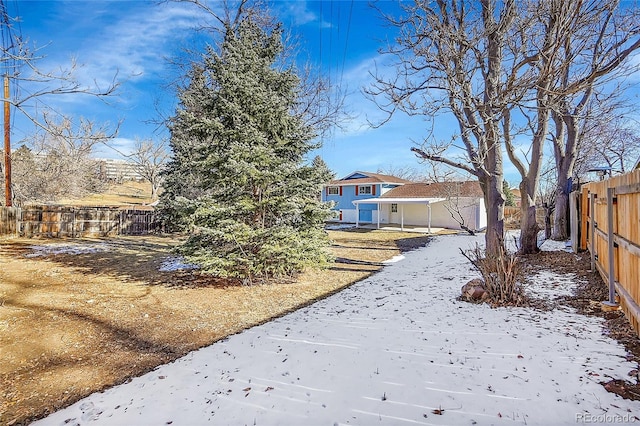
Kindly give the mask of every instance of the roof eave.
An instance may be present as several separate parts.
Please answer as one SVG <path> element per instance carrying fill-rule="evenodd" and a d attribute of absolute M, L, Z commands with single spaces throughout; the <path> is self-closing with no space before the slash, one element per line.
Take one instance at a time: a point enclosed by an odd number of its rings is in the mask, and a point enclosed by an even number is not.
<path fill-rule="evenodd" d="M 360 204 L 427 204 L 439 202 L 447 200 L 446 198 L 432 197 L 420 197 L 412 198 L 409 197 L 405 198 L 374 198 L 359 200 L 355 200 L 351 202 L 355 205 Z"/>

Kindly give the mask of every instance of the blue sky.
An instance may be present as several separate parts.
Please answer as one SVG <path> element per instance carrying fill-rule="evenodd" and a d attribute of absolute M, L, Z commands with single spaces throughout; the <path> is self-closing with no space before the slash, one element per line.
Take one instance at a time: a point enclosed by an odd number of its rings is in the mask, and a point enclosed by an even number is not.
<path fill-rule="evenodd" d="M 112 1 L 55 1 L 5 0 L 9 16 L 20 16 L 20 21 L 13 29 L 37 48 L 38 66 L 45 71 L 67 69 L 74 57 L 79 65 L 77 75 L 84 84 L 106 87 L 115 76 L 121 85 L 116 95 L 104 102 L 89 96 L 64 96 L 41 98 L 45 105 L 76 118 L 81 116 L 99 123 L 121 123 L 118 138 L 110 143 L 121 152 L 128 152 L 135 138 L 159 140 L 168 136 L 168 132 L 156 123 L 161 115 L 170 116 L 175 112 L 176 94 L 168 86 L 179 74 L 166 60 L 177 56 L 184 46 L 196 46 L 202 41 L 194 32 L 193 28 L 206 21 L 201 11 L 187 3 L 128 0 Z M 333 86 L 347 93 L 346 106 L 354 118 L 344 128 L 323 139 L 323 147 L 317 151 L 340 178 L 355 170 L 371 171 L 410 168 L 427 171 L 409 150 L 429 134 L 431 124 L 418 117 L 397 116 L 380 128 L 372 128 L 368 122 L 377 122 L 384 116 L 373 103 L 362 95 L 362 88 L 371 84 L 370 71 L 383 67 L 386 59 L 378 54 L 378 49 L 394 36 L 366 0 L 285 1 L 272 1 L 273 11 L 286 28 L 299 37 L 300 58 L 306 58 L 329 78 Z M 25 136 L 33 133 L 34 127 L 18 113 L 13 113 L 13 147 L 17 147 Z M 445 117 L 438 117 L 433 133 L 437 139 L 447 140 L 458 130 L 455 122 Z M 519 180 L 514 168 L 505 157 L 505 175 L 510 184 L 516 185 Z M 397 1 L 383 0 L 377 6 L 388 12 L 397 12 Z M 106 157 L 118 157 L 115 151 L 104 148 L 96 155 Z M 34 88 L 23 82 L 19 88 L 23 95 L 33 92 Z M 520 141 L 524 152 L 530 141 L 526 138 Z M 41 109 L 42 105 L 30 104 Z"/>
<path fill-rule="evenodd" d="M 105 87 L 116 75 L 121 85 L 116 95 L 105 102 L 89 96 L 60 96 L 41 99 L 45 104 L 73 117 L 81 116 L 99 123 L 121 123 L 118 138 L 112 143 L 117 149 L 126 152 L 135 138 L 158 140 L 168 134 L 156 124 L 159 114 L 171 115 L 175 107 L 175 94 L 166 86 L 177 74 L 165 59 L 176 56 L 183 46 L 193 45 L 196 39 L 191 28 L 204 21 L 200 11 L 188 4 L 141 1 L 17 1 L 7 0 L 6 4 L 10 15 L 22 18 L 14 29 L 38 49 L 38 66 L 46 71 L 68 68 L 73 57 L 80 66 L 77 75 L 84 84 Z M 372 9 L 367 1 L 275 1 L 272 7 L 279 18 L 299 39 L 301 54 L 328 75 L 334 87 L 339 87 L 347 93 L 347 105 L 354 118 L 345 128 L 324 139 L 322 148 L 318 152 L 339 177 L 356 170 L 374 171 L 394 167 L 422 167 L 410 151 L 413 141 L 419 141 L 427 126 L 419 119 L 399 116 L 383 127 L 375 130 L 368 125 L 368 120 L 378 120 L 382 116 L 375 105 L 360 93 L 369 80 L 369 71 L 382 60 L 377 51 L 386 37 L 387 28 L 383 26 L 378 12 Z M 24 136 L 33 133 L 33 126 L 16 111 L 13 118 L 13 147 L 19 146 Z M 19 88 L 23 95 L 35 90 L 23 82 Z M 396 7 L 395 2 L 385 1 L 379 5 L 387 10 Z M 98 155 L 114 157 L 117 153 L 103 148 Z"/>

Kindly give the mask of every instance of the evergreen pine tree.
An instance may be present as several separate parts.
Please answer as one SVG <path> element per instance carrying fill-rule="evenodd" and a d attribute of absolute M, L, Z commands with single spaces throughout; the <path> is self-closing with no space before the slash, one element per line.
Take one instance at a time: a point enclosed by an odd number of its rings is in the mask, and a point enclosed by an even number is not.
<path fill-rule="evenodd" d="M 318 195 L 321 184 L 325 183 L 326 174 L 313 165 L 305 164 L 306 155 L 318 146 L 313 141 L 315 133 L 295 112 L 300 81 L 292 68 L 282 70 L 276 66 L 283 51 L 282 32 L 278 26 L 269 33 L 251 18 L 244 18 L 234 27 L 228 26 L 219 53 L 209 47 L 201 65 L 192 69 L 188 87 L 181 91 L 179 108 L 170 125 L 173 158 L 168 167 L 161 205 L 166 217 L 178 228 L 190 231 L 191 235 L 180 251 L 188 260 L 199 264 L 204 271 L 220 277 L 237 278 L 247 281 L 292 275 L 308 266 L 324 266 L 330 259 L 327 236 L 323 226 L 330 213 L 328 207 L 320 203 Z"/>
<path fill-rule="evenodd" d="M 318 176 L 318 180 L 325 184 L 336 178 L 335 177 L 335 173 L 331 170 L 323 159 L 318 155 L 313 158 L 312 164 L 313 169 L 314 167 L 315 172 Z"/>
<path fill-rule="evenodd" d="M 505 206 L 515 206 L 515 198 L 513 192 L 511 191 L 509 183 L 505 180 L 503 182 L 503 190 L 505 197 Z"/>

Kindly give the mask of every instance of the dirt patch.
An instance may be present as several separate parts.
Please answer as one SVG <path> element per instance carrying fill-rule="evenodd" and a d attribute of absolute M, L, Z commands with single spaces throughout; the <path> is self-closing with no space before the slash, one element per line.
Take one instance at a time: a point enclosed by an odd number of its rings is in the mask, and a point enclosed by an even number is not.
<path fill-rule="evenodd" d="M 329 269 L 306 272 L 289 283 L 243 286 L 206 276 L 193 269 L 161 268 L 175 260 L 171 250 L 181 239 L 166 237 L 123 237 L 112 239 L 47 240 L 19 239 L 3 240 L 0 249 L 0 359 L 0 424 L 25 424 L 71 404 L 92 393 L 126 381 L 194 350 L 323 298 L 367 277 L 381 268 L 384 261 L 406 250 L 426 245 L 427 239 L 419 234 L 377 231 L 358 232 L 329 231 L 334 255 L 342 260 Z"/>
<path fill-rule="evenodd" d="M 590 272 L 590 258 L 588 253 L 575 254 L 563 251 L 544 251 L 534 255 L 521 256 L 525 275 L 531 275 L 535 272 L 546 269 L 561 274 L 572 274 L 576 277 L 577 287 L 574 295 L 559 297 L 549 302 L 539 303 L 537 307 L 544 309 L 551 309 L 556 305 L 566 305 L 575 308 L 578 313 L 585 315 L 591 315 L 601 317 L 605 320 L 603 332 L 622 344 L 627 351 L 627 359 L 637 365 L 640 364 L 640 339 L 621 310 L 610 312 L 603 312 L 600 306 L 602 301 L 608 300 L 609 296 L 608 287 L 597 272 Z M 638 368 L 629 371 L 629 380 L 613 380 L 601 383 L 609 392 L 613 392 L 627 399 L 640 400 L 640 379 Z"/>

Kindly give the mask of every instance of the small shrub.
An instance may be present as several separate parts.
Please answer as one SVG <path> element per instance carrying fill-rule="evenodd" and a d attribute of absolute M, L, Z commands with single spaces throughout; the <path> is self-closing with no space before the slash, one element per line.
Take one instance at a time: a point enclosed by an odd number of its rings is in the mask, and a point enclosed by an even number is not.
<path fill-rule="evenodd" d="M 521 270 L 518 257 L 514 254 L 508 253 L 504 247 L 500 248 L 497 254 L 489 254 L 477 244 L 475 248 L 467 251 L 461 250 L 462 254 L 469 260 L 480 273 L 484 281 L 484 286 L 489 295 L 488 300 L 495 305 L 520 305 L 524 303 L 524 299 L 523 290 L 518 280 Z"/>

